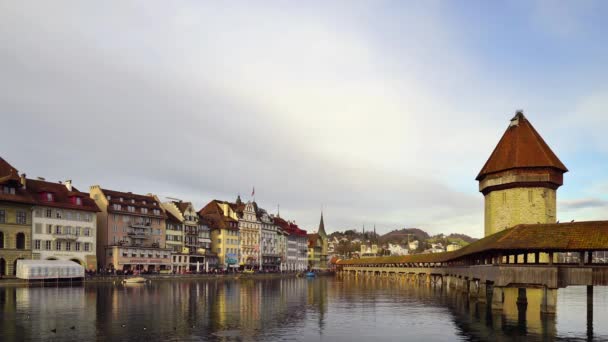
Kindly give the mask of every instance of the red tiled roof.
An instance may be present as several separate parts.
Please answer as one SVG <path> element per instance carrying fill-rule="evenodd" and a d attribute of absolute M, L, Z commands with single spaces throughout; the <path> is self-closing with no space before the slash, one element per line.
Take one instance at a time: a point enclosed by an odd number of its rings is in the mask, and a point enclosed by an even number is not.
<path fill-rule="evenodd" d="M 98 212 L 100 211 L 94 200 L 90 198 L 89 193 L 80 192 L 74 186 L 70 192 L 65 184 L 56 183 L 39 180 L 27 179 L 26 184 L 26 190 L 38 205 L 44 206 L 87 211 Z M 53 201 L 50 202 L 43 200 L 42 193 L 49 192 L 53 194 Z M 71 199 L 74 197 L 80 197 L 81 199 L 82 205 L 78 205 Z"/>
<path fill-rule="evenodd" d="M 153 217 L 158 218 L 166 218 L 166 215 L 161 207 L 161 203 L 152 195 L 142 195 L 129 192 L 123 192 L 105 189 L 101 189 L 105 197 L 110 196 L 108 211 L 114 213 L 128 214 Z M 130 212 L 126 209 L 129 205 L 139 210 L 135 212 Z M 120 204 L 123 210 L 116 210 L 113 208 L 113 204 Z M 155 209 L 159 210 L 160 214 L 156 216 L 153 211 Z M 148 208 L 147 213 L 142 213 L 141 208 Z M 119 201 L 121 197 L 123 200 Z"/>
<path fill-rule="evenodd" d="M 15 182 L 19 182 L 20 181 L 20 177 L 17 170 L 15 168 L 2 158 L 0 156 L 0 184 L 11 181 Z"/>
<path fill-rule="evenodd" d="M 482 180 L 486 175 L 515 168 L 535 168 L 544 167 L 553 168 L 565 172 L 569 171 L 553 152 L 540 135 L 522 113 L 518 112 L 512 120 L 509 126 L 489 158 L 477 176 L 476 180 Z"/>
<path fill-rule="evenodd" d="M 542 251 L 547 252 L 608 250 L 608 221 L 589 221 L 585 222 L 560 223 L 552 224 L 523 224 L 510 228 L 476 241 L 458 250 L 450 252 L 426 254 L 416 254 L 404 256 L 395 256 L 345 260 L 338 262 L 342 264 L 365 264 L 369 263 L 378 264 L 396 263 L 435 262 L 446 262 L 456 260 L 466 256 L 493 251 Z"/>

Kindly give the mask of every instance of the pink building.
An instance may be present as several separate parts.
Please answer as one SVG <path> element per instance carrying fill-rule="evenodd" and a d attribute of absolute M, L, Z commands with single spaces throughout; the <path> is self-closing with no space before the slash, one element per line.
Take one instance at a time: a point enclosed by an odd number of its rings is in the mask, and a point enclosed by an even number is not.
<path fill-rule="evenodd" d="M 122 192 L 104 189 L 99 186 L 91 186 L 89 195 L 94 199 L 101 211 L 97 217 L 98 225 L 98 246 L 97 253 L 100 267 L 119 270 L 150 271 L 171 270 L 171 249 L 165 248 L 166 215 L 157 198 L 151 195 L 140 195 L 129 192 Z"/>

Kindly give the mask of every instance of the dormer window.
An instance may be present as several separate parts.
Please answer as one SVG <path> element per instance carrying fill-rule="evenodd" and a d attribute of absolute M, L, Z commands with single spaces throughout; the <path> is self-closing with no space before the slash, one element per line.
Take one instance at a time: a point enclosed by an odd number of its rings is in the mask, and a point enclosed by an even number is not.
<path fill-rule="evenodd" d="M 149 213 L 148 212 L 148 209 L 146 208 L 141 208 L 141 212 L 145 214 Z"/>
<path fill-rule="evenodd" d="M 3 193 L 6 194 L 10 194 L 14 195 L 16 190 L 15 189 L 14 187 L 6 186 L 4 186 L 3 189 Z"/>
<path fill-rule="evenodd" d="M 134 199 L 133 199 L 131 199 L 131 203 L 133 203 L 134 205 L 135 201 Z"/>
<path fill-rule="evenodd" d="M 54 199 L 54 198 L 53 194 L 49 192 L 46 192 L 42 194 L 43 201 L 44 200 L 48 202 L 52 202 Z"/>
<path fill-rule="evenodd" d="M 74 203 L 77 205 L 82 205 L 82 198 L 79 197 L 75 197 L 74 199 Z"/>
<path fill-rule="evenodd" d="M 121 196 L 119 199 L 120 202 L 123 202 L 123 198 Z"/>
<path fill-rule="evenodd" d="M 107 195 L 107 199 L 108 201 L 111 200 L 111 196 L 109 195 Z"/>
<path fill-rule="evenodd" d="M 148 203 L 144 200 L 142 201 L 143 205 L 146 205 Z"/>

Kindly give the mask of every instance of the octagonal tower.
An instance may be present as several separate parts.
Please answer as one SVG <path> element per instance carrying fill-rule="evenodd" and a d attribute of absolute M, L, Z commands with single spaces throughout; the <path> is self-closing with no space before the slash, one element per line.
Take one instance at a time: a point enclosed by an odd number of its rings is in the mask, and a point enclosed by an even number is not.
<path fill-rule="evenodd" d="M 568 171 L 564 165 L 553 152 L 520 110 L 519 110 L 511 120 L 509 126 L 496 147 L 476 178 L 479 183 L 479 191 L 483 193 L 485 201 L 485 237 L 518 224 L 556 223 L 556 191 L 563 183 L 563 174 Z"/>

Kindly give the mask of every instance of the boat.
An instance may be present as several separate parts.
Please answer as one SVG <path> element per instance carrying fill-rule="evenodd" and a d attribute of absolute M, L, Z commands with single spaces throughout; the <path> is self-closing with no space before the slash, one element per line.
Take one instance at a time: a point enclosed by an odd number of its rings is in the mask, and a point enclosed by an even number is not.
<path fill-rule="evenodd" d="M 252 269 L 247 269 L 241 272 L 244 274 L 255 274 L 255 271 Z"/>
<path fill-rule="evenodd" d="M 306 274 L 306 278 L 307 277 L 311 278 L 316 276 L 317 275 L 313 272 L 307 272 Z"/>
<path fill-rule="evenodd" d="M 146 283 L 147 281 L 147 279 L 142 277 L 130 277 L 132 278 L 127 278 L 123 280 L 123 283 L 128 284 Z"/>

